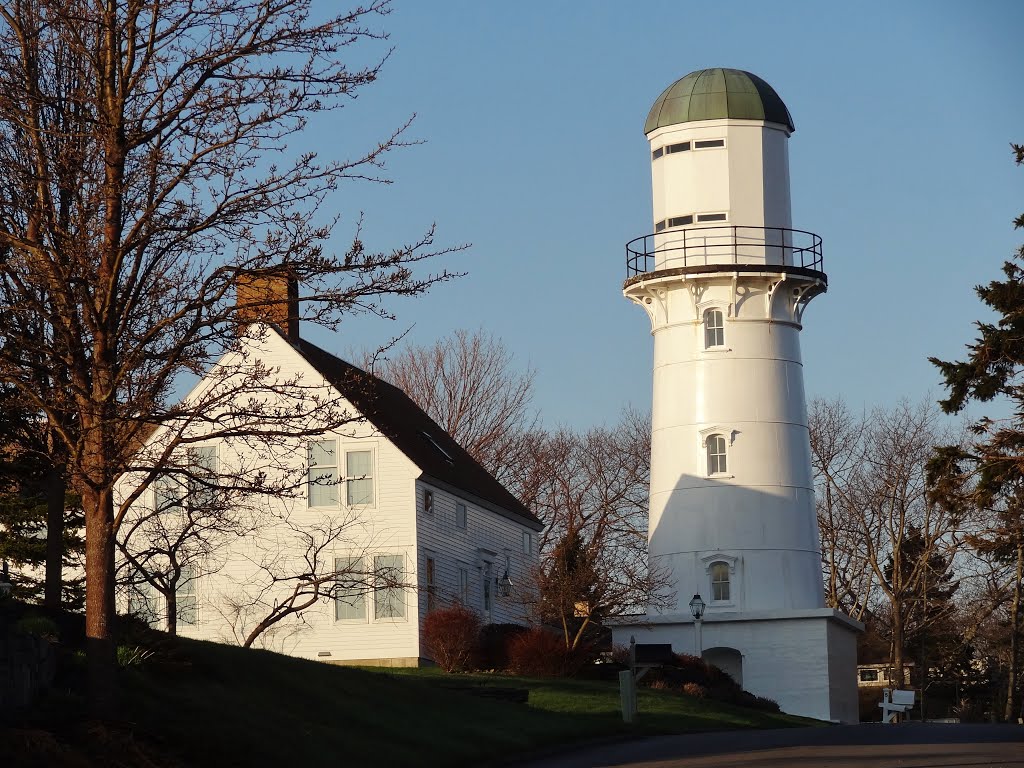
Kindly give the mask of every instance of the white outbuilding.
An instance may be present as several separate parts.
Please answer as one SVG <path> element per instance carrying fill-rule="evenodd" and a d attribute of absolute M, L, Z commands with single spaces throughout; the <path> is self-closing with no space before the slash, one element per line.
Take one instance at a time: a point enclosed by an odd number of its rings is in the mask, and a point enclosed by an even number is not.
<path fill-rule="evenodd" d="M 816 519 L 799 335 L 808 302 L 828 289 L 819 236 L 792 227 L 787 143 L 795 128 L 788 109 L 770 85 L 750 72 L 717 68 L 693 72 L 667 87 L 652 107 L 645 126 L 652 167 L 654 232 L 627 243 L 626 297 L 643 308 L 651 321 L 654 348 L 649 549 L 651 560 L 671 570 L 678 603 L 673 611 L 645 616 L 634 625 L 616 627 L 615 642 L 671 643 L 676 652 L 697 653 L 731 673 L 746 690 L 775 699 L 786 712 L 845 722 L 857 722 L 856 637 L 862 625 L 824 604 L 819 534 Z M 695 620 L 687 602 L 706 605 L 701 621 Z"/>

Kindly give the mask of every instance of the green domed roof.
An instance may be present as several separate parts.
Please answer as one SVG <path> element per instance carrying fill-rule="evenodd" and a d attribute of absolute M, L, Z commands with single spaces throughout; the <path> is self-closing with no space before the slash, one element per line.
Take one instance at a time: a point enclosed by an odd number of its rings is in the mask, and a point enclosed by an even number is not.
<path fill-rule="evenodd" d="M 796 128 L 785 104 L 769 84 L 752 73 L 735 69 L 713 68 L 693 72 L 673 83 L 662 93 L 652 107 L 645 124 L 644 133 L 648 134 L 658 128 L 686 122 L 728 118 L 758 120 L 786 125 L 791 132 Z"/>

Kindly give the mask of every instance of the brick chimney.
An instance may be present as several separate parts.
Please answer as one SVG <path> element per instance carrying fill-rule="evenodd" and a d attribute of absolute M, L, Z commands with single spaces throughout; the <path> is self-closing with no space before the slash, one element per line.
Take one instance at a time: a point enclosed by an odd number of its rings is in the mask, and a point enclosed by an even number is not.
<path fill-rule="evenodd" d="M 242 326 L 252 322 L 265 322 L 275 325 L 292 343 L 299 340 L 298 280 L 293 270 L 287 264 L 273 267 L 239 273 L 236 282 L 236 294 L 237 318 Z"/>

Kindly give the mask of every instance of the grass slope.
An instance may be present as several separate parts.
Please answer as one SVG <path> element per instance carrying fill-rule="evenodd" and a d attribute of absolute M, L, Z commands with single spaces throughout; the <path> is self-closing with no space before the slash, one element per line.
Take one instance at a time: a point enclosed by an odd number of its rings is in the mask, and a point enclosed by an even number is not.
<path fill-rule="evenodd" d="M 125 669 L 122 680 L 124 725 L 112 729 L 76 720 L 74 697 L 41 709 L 34 725 L 10 731 L 0 743 L 5 765 L 93 766 L 210 767 L 266 765 L 453 766 L 507 762 L 511 757 L 561 744 L 590 739 L 729 728 L 804 726 L 813 721 L 703 702 L 661 691 L 641 691 L 639 721 L 631 726 L 620 722 L 617 687 L 612 683 L 566 680 L 539 680 L 491 675 L 446 675 L 436 670 L 369 670 L 338 667 L 262 651 L 188 640 L 173 640 L 170 661 Z M 445 688 L 452 685 L 528 688 L 529 705 L 499 701 Z"/>

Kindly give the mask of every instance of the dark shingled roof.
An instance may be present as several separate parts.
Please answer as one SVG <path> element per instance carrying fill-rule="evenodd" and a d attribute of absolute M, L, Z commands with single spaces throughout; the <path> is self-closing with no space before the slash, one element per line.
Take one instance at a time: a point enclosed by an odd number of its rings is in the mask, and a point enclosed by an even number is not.
<path fill-rule="evenodd" d="M 400 389 L 304 340 L 291 342 L 295 349 L 370 422 L 421 470 L 425 480 L 458 493 L 503 516 L 537 531 L 543 529 L 543 523 L 537 518 Z"/>

